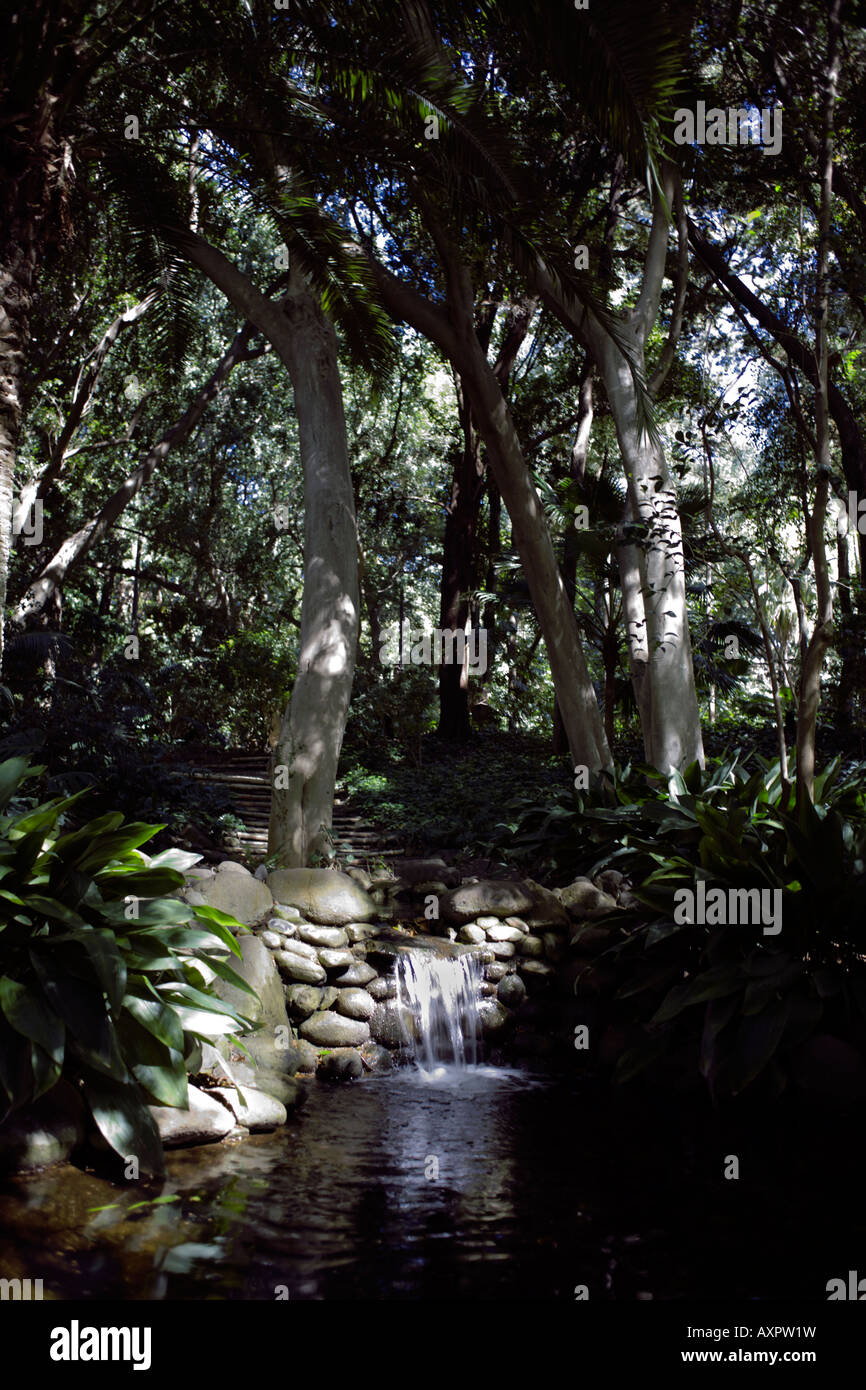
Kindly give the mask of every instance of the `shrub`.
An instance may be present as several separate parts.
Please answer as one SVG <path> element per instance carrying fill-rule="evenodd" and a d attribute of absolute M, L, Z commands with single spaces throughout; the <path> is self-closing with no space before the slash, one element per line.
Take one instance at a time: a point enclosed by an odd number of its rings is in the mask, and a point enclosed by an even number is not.
<path fill-rule="evenodd" d="M 162 1146 L 147 1103 L 184 1107 L 187 1103 L 186 1060 L 198 1042 L 243 1030 L 249 1021 L 209 991 L 200 964 L 255 998 L 254 992 L 227 963 L 226 956 L 241 954 L 233 933 L 244 928 L 231 917 L 207 906 L 192 908 L 169 896 L 184 884 L 183 873 L 198 857 L 171 849 L 151 858 L 140 849 L 162 826 L 125 822 L 115 811 L 68 832 L 63 823 L 83 792 L 30 807 L 22 804 L 21 783 L 42 772 L 19 758 L 0 763 L 0 1024 L 0 1118 L 45 1094 L 63 1077 L 80 1087 L 100 1133 L 120 1156 L 136 1156 L 143 1172 L 161 1171 Z"/>

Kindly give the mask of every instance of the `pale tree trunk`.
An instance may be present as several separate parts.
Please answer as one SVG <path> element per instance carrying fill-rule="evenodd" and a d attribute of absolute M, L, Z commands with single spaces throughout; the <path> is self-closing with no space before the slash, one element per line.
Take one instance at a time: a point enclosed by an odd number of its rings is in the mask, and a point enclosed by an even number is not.
<path fill-rule="evenodd" d="M 631 585 L 636 558 L 643 609 L 642 615 L 632 583 L 630 602 L 624 599 L 633 677 L 636 671 L 634 644 L 644 619 L 647 665 L 640 683 L 647 688 L 639 702 L 646 758 L 664 773 L 704 759 L 686 602 L 682 534 L 674 485 L 662 447 L 641 428 L 637 376 L 645 379 L 645 344 L 657 316 L 665 268 L 669 229 L 665 205 L 656 193 L 642 285 L 636 306 L 620 325 L 631 350 L 631 360 L 597 318 L 571 300 L 542 267 L 537 271 L 537 283 L 544 301 L 595 359 L 607 392 L 625 470 L 631 515 L 646 528 L 635 557 L 629 545 L 621 554 Z M 677 295 L 671 335 L 655 378 L 661 381 L 672 360 L 671 348 L 682 321 L 683 231 L 681 226 Z M 663 173 L 667 203 L 675 202 L 676 183 L 674 169 L 667 165 Z"/>
<path fill-rule="evenodd" d="M 304 479 L 305 531 L 305 570 L 297 676 L 272 757 L 274 784 L 269 831 L 269 851 L 283 867 L 303 866 L 325 847 L 332 820 L 338 761 L 350 703 L 359 629 L 358 540 L 335 332 L 302 275 L 293 269 L 284 308 L 291 329 L 286 360 L 292 378 Z"/>
<path fill-rule="evenodd" d="M 478 431 L 487 449 L 488 466 L 510 517 L 513 536 L 546 645 L 556 695 L 559 702 L 573 763 L 595 771 L 613 766 L 600 711 L 584 657 L 575 616 L 568 599 L 539 496 L 532 481 L 502 389 L 475 331 L 473 295 L 465 267 L 438 227 L 439 248 L 447 259 L 453 293 L 447 312 L 405 284 L 371 257 L 369 262 L 386 307 L 394 318 L 404 321 L 435 343 L 459 372 L 468 395 Z"/>
<path fill-rule="evenodd" d="M 633 519 L 630 501 L 627 497 L 622 538 L 617 541 L 616 552 L 620 576 L 622 600 L 630 674 L 641 727 L 645 731 L 651 727 L 651 686 L 647 679 L 649 656 L 646 615 L 644 607 L 639 548 L 628 538 L 627 529 Z"/>
<path fill-rule="evenodd" d="M 661 771 L 669 772 L 704 758 L 687 612 L 682 535 L 675 490 L 662 447 L 639 432 L 636 386 L 628 363 L 611 339 L 607 337 L 600 364 L 626 470 L 629 501 L 634 518 L 645 524 L 646 532 L 638 552 L 649 659 L 645 679 L 650 691 L 641 714 L 650 721 L 643 727 L 647 759 Z"/>
<path fill-rule="evenodd" d="M 278 303 L 268 298 L 216 248 L 187 229 L 163 227 L 163 234 L 225 294 L 235 307 L 264 335 L 288 370 L 294 390 L 305 491 L 305 573 L 298 671 L 289 707 L 284 714 L 272 759 L 273 789 L 268 851 L 282 867 L 299 867 L 324 848 L 332 821 L 337 768 L 350 701 L 359 632 L 359 557 L 355 509 L 334 329 L 300 272 L 291 269 L 288 290 Z"/>
<path fill-rule="evenodd" d="M 23 228 L 19 237 L 12 237 L 10 251 L 0 269 L 0 666 L 3 658 L 3 634 L 9 561 L 11 549 L 14 505 L 14 478 L 21 422 L 21 387 L 24 359 L 30 337 L 30 321 L 36 253 L 35 236 L 25 237 Z"/>
<path fill-rule="evenodd" d="M 835 103 L 839 76 L 839 40 L 841 0 L 832 0 L 828 17 L 828 49 L 819 174 L 821 180 L 816 295 L 816 343 L 817 377 L 815 395 L 815 449 L 818 471 L 815 504 L 806 525 L 810 527 L 817 599 L 817 618 L 801 668 L 797 731 L 797 755 L 796 782 L 798 807 L 814 800 L 815 744 L 823 665 L 832 639 L 833 602 L 826 548 L 825 527 L 831 465 L 829 423 L 827 315 L 829 306 L 828 272 L 830 247 Z"/>

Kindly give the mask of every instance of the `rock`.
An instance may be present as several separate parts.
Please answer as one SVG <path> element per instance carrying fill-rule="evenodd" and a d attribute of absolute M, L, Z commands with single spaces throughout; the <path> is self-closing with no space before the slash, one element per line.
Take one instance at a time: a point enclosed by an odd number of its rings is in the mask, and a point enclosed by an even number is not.
<path fill-rule="evenodd" d="M 363 960 L 356 960 L 348 969 L 335 980 L 335 984 L 340 987 L 352 985 L 363 987 L 376 978 L 376 971 Z"/>
<path fill-rule="evenodd" d="M 279 950 L 274 953 L 273 958 L 279 968 L 281 976 L 288 981 L 313 985 L 322 984 L 327 980 L 326 969 L 316 960 L 310 960 L 293 952 L 285 950 Z"/>
<path fill-rule="evenodd" d="M 367 1022 L 344 1016 L 333 1011 L 330 1010 L 314 1014 L 300 1025 L 300 1035 L 318 1047 L 339 1047 L 357 1045 L 369 1040 L 371 1033 L 370 1027 Z"/>
<path fill-rule="evenodd" d="M 598 888 L 587 877 L 579 877 L 566 887 L 556 890 L 556 896 L 571 918 L 578 919 L 597 917 L 617 909 L 616 901 Z"/>
<path fill-rule="evenodd" d="M 521 941 L 525 933 L 517 928 L 501 924 L 497 921 L 495 924 L 487 929 L 487 937 L 490 942 L 505 942 L 516 943 Z"/>
<path fill-rule="evenodd" d="M 278 1100 L 260 1090 L 250 1087 L 237 1085 L 237 1087 L 220 1087 L 217 1093 L 211 1093 L 212 1097 L 228 1107 L 237 1123 L 243 1125 L 251 1132 L 270 1131 L 286 1123 L 287 1117 L 286 1107 Z"/>
<path fill-rule="evenodd" d="M 350 942 L 354 944 L 361 943 L 369 939 L 375 938 L 379 934 L 380 928 L 374 924 L 351 923 L 346 925 L 344 929 Z"/>
<path fill-rule="evenodd" d="M 318 961 L 318 952 L 316 947 L 304 942 L 293 938 L 285 937 L 282 940 L 282 949 L 298 955 L 312 961 Z"/>
<path fill-rule="evenodd" d="M 294 937 L 296 934 L 296 924 L 292 922 L 287 921 L 280 917 L 272 917 L 267 924 L 267 929 L 278 934 L 282 937 Z"/>
<path fill-rule="evenodd" d="M 391 1052 L 386 1048 L 373 1042 L 367 1042 L 359 1050 L 359 1054 L 365 1067 L 372 1072 L 378 1072 L 391 1070 L 394 1064 Z"/>
<path fill-rule="evenodd" d="M 298 908 L 279 902 L 275 902 L 274 907 L 274 911 L 277 916 L 290 923 L 297 923 L 302 920 L 302 914 Z"/>
<path fill-rule="evenodd" d="M 36 1101 L 9 1114 L 0 1127 L 0 1168 L 6 1171 L 25 1172 L 66 1161 L 85 1136 L 85 1110 L 79 1090 L 62 1079 L 48 1092 Z"/>
<path fill-rule="evenodd" d="M 189 1107 L 184 1109 L 174 1107 L 148 1106 L 165 1148 L 217 1142 L 229 1134 L 235 1126 L 235 1120 L 231 1110 L 191 1084 L 188 1088 Z"/>
<path fill-rule="evenodd" d="M 563 959 L 566 949 L 565 944 L 560 936 L 552 932 L 545 932 L 542 936 L 544 951 L 546 959 L 556 963 Z"/>
<path fill-rule="evenodd" d="M 230 1063 L 233 1081 L 254 1089 L 280 1102 L 287 1111 L 301 1106 L 306 1098 L 306 1092 L 302 1084 L 292 1076 L 264 1068 L 254 1068 L 244 1061 Z M 308 1043 L 293 1043 L 293 1050 L 299 1057 L 301 1048 L 308 1048 Z M 316 1056 L 315 1050 L 311 1049 L 313 1056 L 312 1068 L 314 1069 Z M 293 1066 L 293 1070 L 300 1070 L 300 1067 Z"/>
<path fill-rule="evenodd" d="M 265 881 L 267 877 L 268 871 L 264 864 L 260 864 L 254 872 L 254 877 L 260 881 Z"/>
<path fill-rule="evenodd" d="M 297 983 L 286 987 L 286 1000 L 288 1011 L 292 1018 L 299 1019 L 305 1019 L 321 1008 L 322 989 L 307 984 Z"/>
<path fill-rule="evenodd" d="M 547 979 L 555 973 L 552 966 L 544 961 L 533 959 L 522 959 L 518 961 L 517 968 L 521 975 L 526 979 L 538 980 Z"/>
<path fill-rule="evenodd" d="M 373 881 L 370 875 L 363 869 L 353 867 L 346 870 L 347 876 L 351 878 L 361 886 L 365 891 L 369 891 Z"/>
<path fill-rule="evenodd" d="M 575 933 L 571 939 L 571 945 L 579 954 L 592 956 L 600 953 L 622 938 L 618 928 L 583 925 Z"/>
<path fill-rule="evenodd" d="M 275 951 L 281 949 L 283 942 L 281 935 L 272 931 L 266 930 L 259 933 L 259 938 L 268 949 Z"/>
<path fill-rule="evenodd" d="M 376 969 L 378 974 L 383 975 L 393 974 L 396 967 L 397 953 L 395 948 L 380 944 L 366 950 L 366 961 Z"/>
<path fill-rule="evenodd" d="M 500 924 L 500 918 L 493 916 L 482 916 L 477 919 L 477 925 L 486 931 L 492 928 L 497 928 Z"/>
<path fill-rule="evenodd" d="M 528 925 L 533 928 L 550 927 L 559 927 L 565 929 L 570 925 L 568 914 L 555 894 L 543 886 L 531 880 L 526 880 L 525 885 L 533 899 L 533 908 L 529 914 L 524 914 Z"/>
<path fill-rule="evenodd" d="M 625 876 L 620 871 L 613 869 L 607 869 L 599 874 L 594 881 L 601 891 L 613 898 L 617 898 L 626 882 Z"/>
<path fill-rule="evenodd" d="M 509 959 L 515 956 L 516 952 L 516 947 L 512 942 L 506 941 L 504 942 L 494 941 L 489 943 L 489 948 L 497 959 Z"/>
<path fill-rule="evenodd" d="M 508 973 L 509 967 L 504 961 L 493 961 L 485 967 L 484 975 L 486 980 L 496 983 L 503 979 Z"/>
<path fill-rule="evenodd" d="M 311 1074 L 316 1071 L 318 1060 L 318 1053 L 315 1047 L 305 1039 L 299 1038 L 296 1045 L 299 1056 L 297 1069 L 300 1074 Z"/>
<path fill-rule="evenodd" d="M 526 985 L 518 973 L 512 973 L 504 976 L 500 981 L 497 988 L 497 997 L 504 1006 L 511 1009 L 519 1007 L 526 995 Z"/>
<path fill-rule="evenodd" d="M 241 866 L 231 861 L 224 861 L 210 879 L 193 879 L 194 888 L 184 890 L 184 897 L 188 902 L 190 890 L 201 895 L 204 903 L 232 916 L 246 925 L 251 925 L 273 910 L 273 897 L 268 887 Z"/>
<path fill-rule="evenodd" d="M 523 934 L 528 933 L 530 929 L 527 923 L 518 917 L 509 917 L 505 919 L 505 925 L 518 929 Z"/>
<path fill-rule="evenodd" d="M 304 923 L 297 926 L 297 934 L 301 941 L 312 945 L 317 948 L 342 948 L 348 945 L 348 934 L 341 928 L 324 926 Z"/>
<path fill-rule="evenodd" d="M 392 977 L 376 977 L 367 984 L 367 991 L 374 1000 L 378 1002 L 395 998 L 397 991 L 396 980 Z"/>
<path fill-rule="evenodd" d="M 486 939 L 486 933 L 484 928 L 478 923 L 468 923 L 461 927 L 458 934 L 458 939 L 462 942 L 468 944 L 482 944 Z M 485 919 L 491 920 L 497 923 L 499 919 Z"/>
<path fill-rule="evenodd" d="M 369 1021 L 375 1011 L 376 1003 L 370 994 L 362 988 L 342 988 L 339 992 L 335 1005 L 336 1010 L 341 1014 L 353 1019 L 358 1019 Z"/>
<path fill-rule="evenodd" d="M 542 938 L 536 935 L 530 934 L 523 938 L 517 948 L 519 953 L 522 957 L 539 958 L 544 955 L 544 944 Z"/>
<path fill-rule="evenodd" d="M 316 1075 L 321 1079 L 329 1081 L 339 1082 L 355 1080 L 363 1076 L 364 1068 L 360 1055 L 352 1048 L 341 1048 L 330 1052 L 320 1057 Z"/>
<path fill-rule="evenodd" d="M 510 1016 L 507 1010 L 498 999 L 489 998 L 480 1000 L 479 1007 L 479 1015 L 482 1031 L 486 1035 L 500 1032 L 510 1021 Z"/>
<path fill-rule="evenodd" d="M 283 985 L 276 963 L 278 953 L 272 954 L 254 935 L 244 935 L 239 942 L 242 953 L 241 962 L 232 957 L 232 967 L 259 995 L 258 1002 L 222 979 L 216 979 L 212 986 L 215 993 L 239 1012 L 251 1018 L 254 1024 L 260 1025 L 256 1031 L 242 1034 L 244 1043 L 256 1064 L 278 1071 L 286 1071 L 290 1062 L 285 1049 L 279 1046 L 279 1040 L 290 1036 Z M 225 874 L 225 878 L 235 879 L 235 875 Z"/>
<path fill-rule="evenodd" d="M 338 949 L 323 948 L 318 951 L 318 962 L 328 970 L 345 969 L 350 967 L 356 962 L 350 951 Z"/>
<path fill-rule="evenodd" d="M 339 989 L 335 986 L 327 985 L 322 990 L 322 999 L 320 1009 L 322 1011 L 329 1009 L 334 1005 L 339 993 Z"/>
<path fill-rule="evenodd" d="M 478 988 L 479 996 L 484 998 L 491 997 L 495 997 L 497 992 L 497 987 L 495 983 L 490 981 L 484 980 Z"/>
<path fill-rule="evenodd" d="M 329 869 L 277 869 L 268 875 L 268 887 L 277 901 L 296 907 L 310 922 L 338 926 L 351 922 L 362 922 L 372 920 L 376 914 L 375 904 L 366 891 L 356 882 L 345 874 Z"/>
<path fill-rule="evenodd" d="M 192 888 L 187 888 L 183 893 L 184 899 L 189 906 L 207 906 L 207 901 L 203 894 L 197 890 Z"/>
<path fill-rule="evenodd" d="M 414 1036 L 414 1020 L 410 1011 L 393 1000 L 378 1003 L 369 1023 L 369 1030 L 372 1037 L 376 1042 L 392 1050 L 406 1045 Z"/>
<path fill-rule="evenodd" d="M 440 882 L 444 889 L 456 887 L 460 884 L 460 875 L 458 870 L 448 867 L 442 859 L 432 858 L 430 859 L 408 859 L 395 862 L 393 867 L 396 878 L 408 887 L 417 886 L 425 887 L 429 882 Z"/>
<path fill-rule="evenodd" d="M 464 883 L 459 887 L 441 896 L 439 905 L 440 913 L 446 920 L 460 924 L 469 923 L 486 914 L 500 918 L 529 911 L 533 905 L 533 898 L 522 883 L 502 880 L 484 880 L 473 883 Z"/>

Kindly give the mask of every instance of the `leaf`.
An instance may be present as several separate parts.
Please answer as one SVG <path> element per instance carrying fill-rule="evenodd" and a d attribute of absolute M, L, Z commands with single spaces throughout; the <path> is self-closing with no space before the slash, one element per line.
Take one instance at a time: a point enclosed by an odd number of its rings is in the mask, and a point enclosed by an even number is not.
<path fill-rule="evenodd" d="M 711 967 L 697 975 L 686 983 L 674 987 L 650 1022 L 654 1026 L 671 1020 L 689 1006 L 733 993 L 743 986 L 746 973 L 741 965 L 724 965 Z"/>
<path fill-rule="evenodd" d="M 116 1084 L 93 1072 L 85 1073 L 84 1094 L 96 1124 L 106 1141 L 124 1160 L 135 1155 L 143 1172 L 159 1176 L 165 1172 L 162 1145 L 156 1125 L 138 1089 L 130 1084 Z"/>
<path fill-rule="evenodd" d="M 155 998 L 144 998 L 135 994 L 129 993 L 124 996 L 123 1005 L 141 1027 L 146 1029 L 161 1042 L 173 1050 L 182 1052 L 184 1047 L 183 1038 L 183 1030 L 176 1014 L 170 1006 Z"/>
<path fill-rule="evenodd" d="M 0 764 L 0 810 L 5 809 L 20 784 L 28 774 L 29 768 L 29 759 L 17 757 L 9 759 Z"/>
<path fill-rule="evenodd" d="M 742 1019 L 730 1053 L 725 1063 L 723 1075 L 725 1087 L 733 1094 L 738 1094 L 750 1084 L 773 1057 L 783 1033 L 789 1016 L 790 996 L 772 1001 L 760 1014 L 747 1016 Z"/>
<path fill-rule="evenodd" d="M 43 998 L 20 983 L 5 976 L 0 979 L 0 1008 L 11 1026 L 18 1033 L 40 1045 L 51 1059 L 59 1063 L 63 1062 L 65 1041 L 65 1028 L 63 1022 L 47 1004 Z"/>

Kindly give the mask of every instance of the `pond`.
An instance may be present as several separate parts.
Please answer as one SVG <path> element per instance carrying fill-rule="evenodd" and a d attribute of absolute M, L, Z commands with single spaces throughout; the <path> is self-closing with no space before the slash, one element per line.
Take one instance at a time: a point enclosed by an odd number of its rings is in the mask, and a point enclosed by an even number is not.
<path fill-rule="evenodd" d="M 826 1282 L 863 1263 L 866 1222 L 860 1179 L 864 1153 L 834 1137 L 832 1128 L 781 1108 L 769 1126 L 752 1116 L 732 1125 L 703 1105 L 626 1099 L 619 1093 L 535 1071 L 480 1066 L 424 1072 L 415 1066 L 341 1087 L 310 1081 L 307 1102 L 285 1129 L 239 1142 L 170 1152 L 165 1184 L 144 1190 L 70 1167 L 6 1181 L 0 1189 L 0 1276 L 42 1278 L 45 1297 L 107 1299 L 493 1300 L 572 1301 L 579 1285 L 595 1300 L 825 1297 Z M 739 1158 L 739 1179 L 724 1178 L 730 1154 Z M 177 1199 L 128 1211 L 134 1203 L 158 1196 Z"/>

